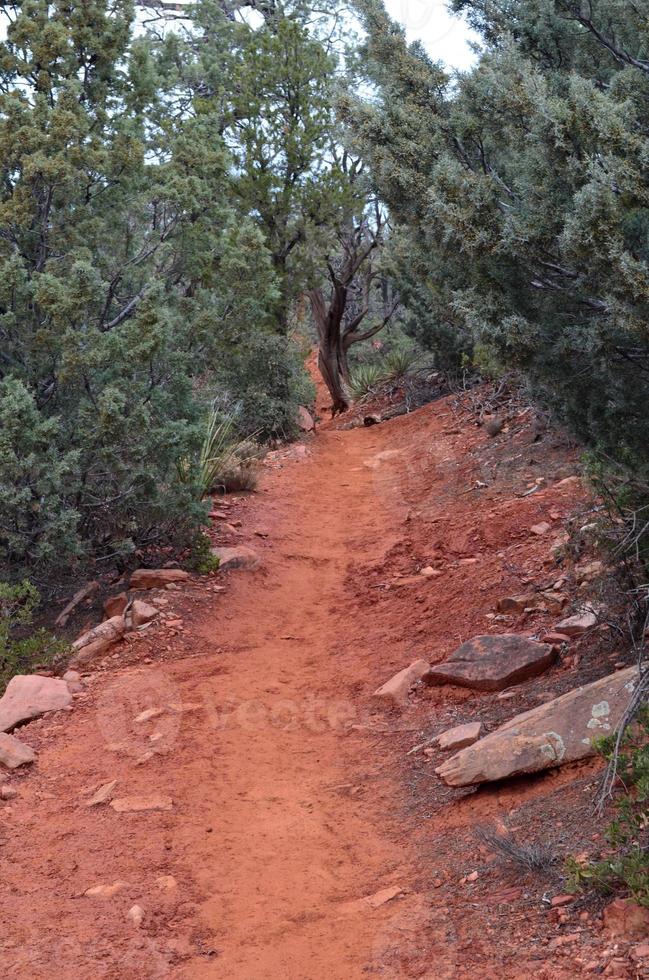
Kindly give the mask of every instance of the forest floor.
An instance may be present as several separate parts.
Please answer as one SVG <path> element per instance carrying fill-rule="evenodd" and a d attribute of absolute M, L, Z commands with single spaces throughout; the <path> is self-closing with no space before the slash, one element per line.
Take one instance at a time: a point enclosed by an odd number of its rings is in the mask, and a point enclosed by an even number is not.
<path fill-rule="evenodd" d="M 221 543 L 253 546 L 264 560 L 261 569 L 200 578 L 159 594 L 164 623 L 132 637 L 88 675 L 72 710 L 30 723 L 19 734 L 40 753 L 36 767 L 10 777 L 18 796 L 0 806 L 0 973 L 7 978 L 290 980 L 354 980 L 368 977 L 479 978 L 644 976 L 631 944 L 604 935 L 599 900 L 581 897 L 560 910 L 549 903 L 565 890 L 564 856 L 602 848 L 601 831 L 591 808 L 600 763 L 590 762 L 478 790 L 449 790 L 433 774 L 442 755 L 410 750 L 463 721 L 482 720 L 488 732 L 520 711 L 612 670 L 621 657 L 611 644 L 578 643 L 551 671 L 501 696 L 445 687 L 417 691 L 405 711 L 391 713 L 371 697 L 377 687 L 418 657 L 437 663 L 475 633 L 519 631 L 534 636 L 555 621 L 541 612 L 520 620 L 493 616 L 498 599 L 533 585 L 546 586 L 561 574 L 550 548 L 572 515 L 588 509 L 586 493 L 576 479 L 577 451 L 557 432 L 538 432 L 523 413 L 492 440 L 457 399 L 449 395 L 412 413 L 369 428 L 323 425 L 301 445 L 270 454 L 258 493 L 231 498 L 231 530 L 218 532 Z M 506 826 L 523 842 L 547 842 L 556 861 L 529 875 L 490 852 L 474 836 L 479 824 Z M 86 806 L 96 788 L 115 779 L 114 797 L 167 797 L 170 809 L 120 813 L 108 805 Z M 88 888 L 113 884 L 113 897 L 91 897 Z M 146 708 L 166 709 L 145 722 L 133 721 Z M 443 574 L 427 579 L 418 572 L 430 564 Z M 546 535 L 530 532 L 541 521 L 552 526 Z M 128 916 L 134 905 L 142 910 L 140 926 Z"/>

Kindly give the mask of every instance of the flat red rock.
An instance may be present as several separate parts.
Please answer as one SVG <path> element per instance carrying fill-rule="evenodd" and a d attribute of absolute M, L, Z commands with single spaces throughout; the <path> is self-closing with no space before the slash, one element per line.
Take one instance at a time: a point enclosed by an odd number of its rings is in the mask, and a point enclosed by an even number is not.
<path fill-rule="evenodd" d="M 17 675 L 11 679 L 0 702 L 0 732 L 9 732 L 17 725 L 35 718 L 48 711 L 63 709 L 71 703 L 72 697 L 67 684 L 63 679 L 32 675 Z"/>
<path fill-rule="evenodd" d="M 505 634 L 479 636 L 463 644 L 445 663 L 432 667 L 423 677 L 424 682 L 432 686 L 450 684 L 485 691 L 501 691 L 512 685 L 539 675 L 549 668 L 556 659 L 557 653 L 551 646 L 533 641 L 518 635 Z"/>
<path fill-rule="evenodd" d="M 158 588 L 164 588 L 167 584 L 183 581 L 189 578 L 189 573 L 183 570 L 175 568 L 171 569 L 140 569 L 132 573 L 130 581 L 130 588 L 144 590 Z"/>

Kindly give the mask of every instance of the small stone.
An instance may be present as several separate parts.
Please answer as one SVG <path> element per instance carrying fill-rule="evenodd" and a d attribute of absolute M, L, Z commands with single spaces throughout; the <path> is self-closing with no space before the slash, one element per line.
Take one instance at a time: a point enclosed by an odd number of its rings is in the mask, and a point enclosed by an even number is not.
<path fill-rule="evenodd" d="M 159 610 L 152 605 L 141 600 L 134 600 L 131 609 L 131 620 L 133 628 L 137 628 L 150 622 L 156 618 L 159 614 Z"/>
<path fill-rule="evenodd" d="M 173 876 L 169 875 L 161 876 L 156 879 L 156 883 L 161 891 L 169 892 L 175 890 L 177 887 L 177 881 Z"/>
<path fill-rule="evenodd" d="M 307 433 L 310 432 L 315 431 L 315 423 L 311 414 L 304 406 L 300 405 L 298 408 L 298 426 L 300 430 Z"/>
<path fill-rule="evenodd" d="M 636 946 L 632 949 L 631 954 L 632 958 L 637 959 L 644 959 L 649 957 L 649 944 L 644 943 Z"/>
<path fill-rule="evenodd" d="M 430 668 L 430 664 L 423 660 L 418 660 L 398 673 L 374 692 L 374 697 L 393 703 L 396 707 L 403 707 L 407 702 L 409 693 L 414 686 Z"/>
<path fill-rule="evenodd" d="M 466 882 L 469 883 L 473 883 L 478 880 L 479 874 L 477 871 L 475 871 L 466 876 Z"/>
<path fill-rule="evenodd" d="M 546 522 L 542 522 L 535 525 L 530 528 L 531 533 L 538 536 L 541 536 L 547 533 L 551 530 L 551 525 Z"/>
<path fill-rule="evenodd" d="M 111 799 L 113 791 L 117 784 L 117 779 L 115 779 L 102 785 L 86 803 L 86 807 L 92 807 L 100 805 L 107 802 Z"/>
<path fill-rule="evenodd" d="M 104 614 L 106 619 L 110 619 L 114 617 L 123 615 L 128 605 L 128 595 L 126 592 L 122 592 L 117 595 L 109 598 L 104 602 L 103 607 Z"/>
<path fill-rule="evenodd" d="M 110 805 L 117 813 L 132 813 L 154 811 L 170 811 L 173 807 L 173 802 L 170 797 L 161 795 L 152 795 L 150 796 L 138 796 L 126 797 L 112 800 Z"/>
<path fill-rule="evenodd" d="M 8 785 L 4 785 L 0 787 L 0 799 L 7 801 L 14 799 L 18 796 L 18 792 L 15 788 Z"/>
<path fill-rule="evenodd" d="M 128 919 L 132 922 L 135 927 L 139 928 L 143 922 L 144 916 L 144 911 L 142 907 L 138 905 L 134 905 L 129 910 L 127 914 Z"/>
<path fill-rule="evenodd" d="M 240 546 L 231 548 L 223 547 L 216 547 L 211 549 L 211 553 L 219 559 L 219 572 L 229 571 L 237 569 L 250 570 L 256 570 L 261 564 L 261 559 L 257 552 L 250 548 L 245 546 Z"/>
<path fill-rule="evenodd" d="M 11 735 L 0 732 L 0 764 L 10 769 L 15 769 L 26 764 L 33 763 L 36 758 L 36 754 L 32 748 Z"/>
<path fill-rule="evenodd" d="M 374 910 L 379 908 L 398 897 L 401 897 L 404 893 L 403 887 L 395 886 L 391 886 L 361 900 L 365 904 Z"/>
<path fill-rule="evenodd" d="M 596 612 L 590 607 L 585 607 L 576 614 L 562 621 L 556 625 L 556 631 L 572 638 L 581 635 L 597 626 L 598 622 L 598 618 Z"/>
<path fill-rule="evenodd" d="M 523 613 L 527 607 L 533 605 L 535 598 L 535 594 L 527 594 L 523 595 L 503 597 L 497 604 L 497 611 L 504 614 L 517 615 Z"/>
<path fill-rule="evenodd" d="M 443 576 L 443 572 L 432 567 L 432 566 L 428 566 L 421 569 L 420 574 L 421 575 L 428 578 L 437 578 Z"/>
<path fill-rule="evenodd" d="M 141 724 L 154 719 L 165 713 L 165 709 L 161 707 L 152 707 L 145 710 L 136 716 L 134 723 Z"/>
<path fill-rule="evenodd" d="M 439 735 L 436 740 L 440 749 L 455 751 L 474 744 L 480 737 L 482 730 L 482 723 L 479 722 L 463 724 Z"/>
<path fill-rule="evenodd" d="M 572 895 L 564 894 L 553 897 L 551 901 L 551 906 L 554 908 L 560 908 L 572 904 L 575 900 L 576 896 Z"/>
<path fill-rule="evenodd" d="M 97 885 L 90 888 L 83 893 L 87 897 L 95 898 L 103 900 L 111 899 L 126 887 L 126 883 L 121 881 L 117 881 L 110 885 L 104 884 Z"/>

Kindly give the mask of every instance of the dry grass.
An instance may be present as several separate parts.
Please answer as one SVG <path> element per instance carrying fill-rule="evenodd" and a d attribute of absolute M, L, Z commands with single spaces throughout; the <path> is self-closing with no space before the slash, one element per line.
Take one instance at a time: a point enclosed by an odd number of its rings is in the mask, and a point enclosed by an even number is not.
<path fill-rule="evenodd" d="M 504 860 L 530 872 L 537 872 L 546 871 L 557 859 L 553 849 L 547 844 L 543 842 L 518 843 L 510 833 L 500 831 L 494 827 L 480 827 L 475 830 L 476 838 Z"/>

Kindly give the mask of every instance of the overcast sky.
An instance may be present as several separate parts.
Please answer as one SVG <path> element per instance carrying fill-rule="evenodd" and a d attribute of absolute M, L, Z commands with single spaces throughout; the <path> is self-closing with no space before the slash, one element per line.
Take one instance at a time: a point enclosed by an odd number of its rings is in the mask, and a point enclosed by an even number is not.
<path fill-rule="evenodd" d="M 475 57 L 469 45 L 470 40 L 477 40 L 476 36 L 461 19 L 451 15 L 447 9 L 445 0 L 385 0 L 389 13 L 406 27 L 408 40 L 421 39 L 434 59 L 442 61 L 450 68 L 465 70 L 473 64 Z"/>

